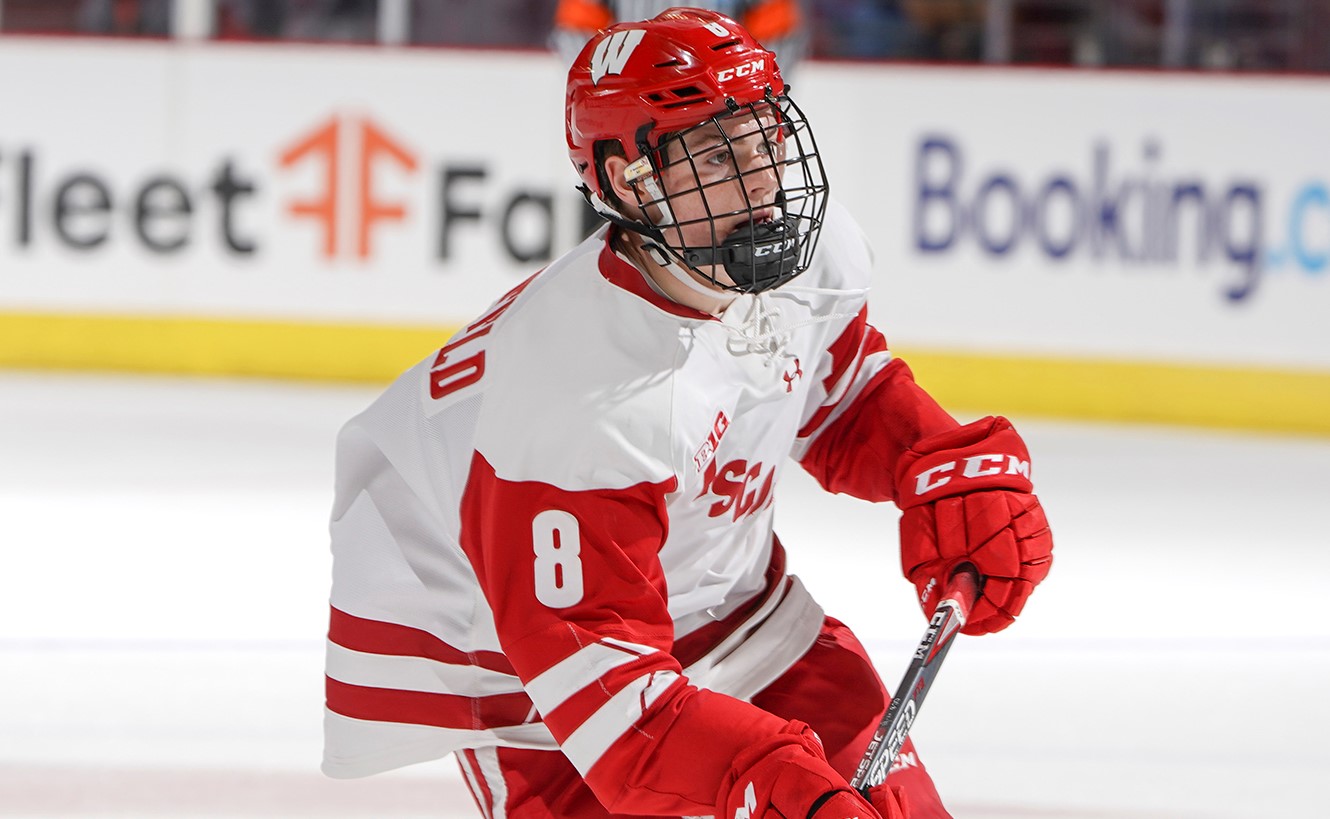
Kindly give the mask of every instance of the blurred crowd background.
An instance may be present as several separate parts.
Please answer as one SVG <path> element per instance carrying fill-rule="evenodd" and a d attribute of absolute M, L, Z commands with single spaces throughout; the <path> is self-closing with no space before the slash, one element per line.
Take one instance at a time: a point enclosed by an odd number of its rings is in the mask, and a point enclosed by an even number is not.
<path fill-rule="evenodd" d="M 784 0 L 776 5 L 795 7 L 797 19 L 788 53 L 820 59 L 1168 68 L 1231 71 L 1330 72 L 1330 0 Z M 493 48 L 552 49 L 558 46 L 555 22 L 561 2 L 585 7 L 589 0 L 0 0 L 0 33 L 79 34 L 151 37 L 188 36 L 235 40 L 273 40 Z M 752 5 L 731 1 L 701 4 L 716 7 Z M 190 22 L 180 20 L 189 8 Z"/>

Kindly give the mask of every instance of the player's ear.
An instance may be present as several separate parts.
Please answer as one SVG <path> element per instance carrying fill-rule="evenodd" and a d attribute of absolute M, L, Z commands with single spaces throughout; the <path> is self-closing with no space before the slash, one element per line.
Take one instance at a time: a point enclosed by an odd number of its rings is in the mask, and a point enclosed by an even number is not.
<path fill-rule="evenodd" d="M 636 209 L 637 196 L 632 187 L 625 179 L 625 170 L 630 162 L 624 157 L 614 153 L 603 158 L 604 175 L 618 201 L 626 207 Z"/>

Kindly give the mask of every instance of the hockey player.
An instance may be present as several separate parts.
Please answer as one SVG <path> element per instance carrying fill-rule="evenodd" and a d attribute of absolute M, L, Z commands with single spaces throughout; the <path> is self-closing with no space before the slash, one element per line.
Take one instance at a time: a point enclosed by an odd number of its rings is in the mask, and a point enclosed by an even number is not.
<path fill-rule="evenodd" d="M 773 57 L 733 20 L 712 12 L 678 8 L 646 21 L 613 25 L 590 41 L 568 73 L 566 123 L 570 153 L 589 199 L 608 221 L 595 235 L 508 293 L 347 424 L 338 440 L 324 770 L 331 776 L 359 776 L 455 753 L 484 817 L 716 816 L 726 819 L 935 819 L 949 816 L 922 764 L 903 765 L 866 801 L 846 784 L 889 700 L 865 651 L 848 628 L 826 614 L 785 566 L 785 550 L 772 531 L 774 488 L 792 459 L 829 489 L 900 506 L 902 567 L 930 614 L 938 586 L 959 563 L 973 563 L 985 583 L 966 632 L 994 632 L 1010 624 L 1051 564 L 1051 538 L 1030 482 L 1027 449 L 1009 423 L 996 417 L 961 426 L 922 391 L 865 317 L 870 253 L 851 217 L 829 198 L 810 124 L 788 95 Z"/>

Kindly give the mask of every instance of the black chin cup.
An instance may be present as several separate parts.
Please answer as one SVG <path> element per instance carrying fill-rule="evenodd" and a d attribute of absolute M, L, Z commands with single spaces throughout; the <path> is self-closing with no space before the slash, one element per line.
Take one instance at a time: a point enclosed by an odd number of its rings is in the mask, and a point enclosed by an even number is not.
<path fill-rule="evenodd" d="M 725 239 L 720 246 L 704 248 L 683 248 L 679 254 L 690 267 L 697 268 L 721 265 L 735 285 L 731 289 L 747 293 L 758 293 L 775 287 L 791 279 L 800 272 L 798 261 L 802 244 L 794 222 L 787 219 L 776 221 L 742 225 Z"/>

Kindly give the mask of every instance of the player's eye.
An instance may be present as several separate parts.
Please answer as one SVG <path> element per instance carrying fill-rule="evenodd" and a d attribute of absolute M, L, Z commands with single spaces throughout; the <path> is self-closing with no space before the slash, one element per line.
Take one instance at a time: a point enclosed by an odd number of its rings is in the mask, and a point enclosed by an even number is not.
<path fill-rule="evenodd" d="M 730 164 L 732 155 L 728 149 L 718 149 L 707 154 L 704 159 L 705 164 L 715 167 L 724 167 Z"/>

